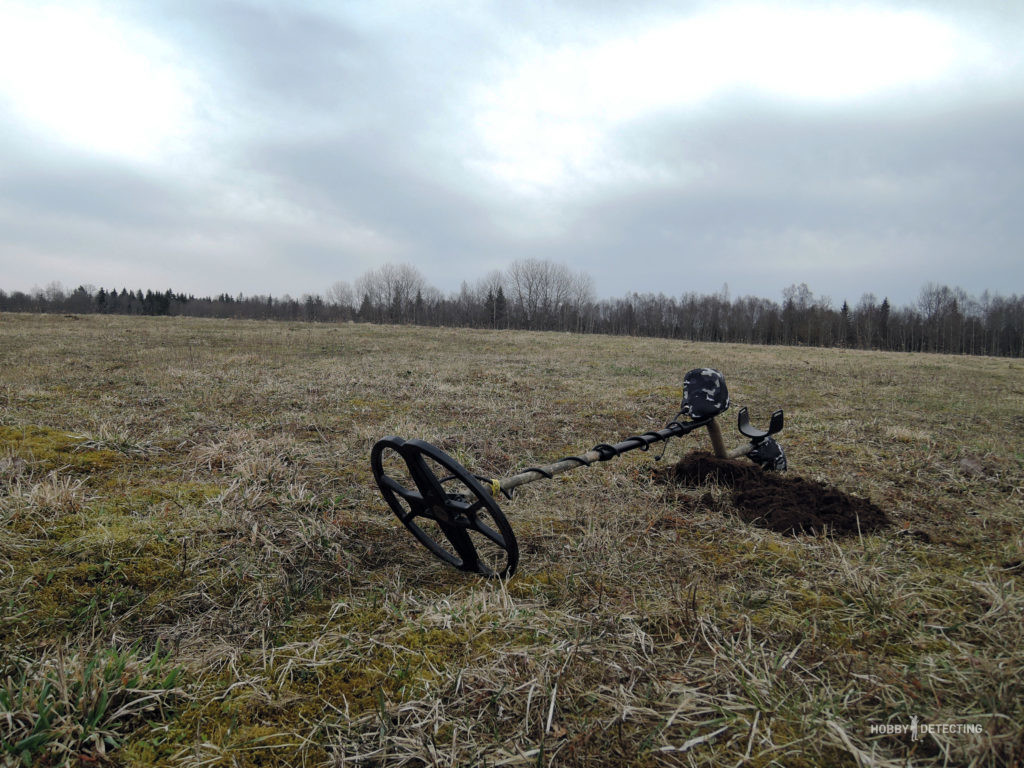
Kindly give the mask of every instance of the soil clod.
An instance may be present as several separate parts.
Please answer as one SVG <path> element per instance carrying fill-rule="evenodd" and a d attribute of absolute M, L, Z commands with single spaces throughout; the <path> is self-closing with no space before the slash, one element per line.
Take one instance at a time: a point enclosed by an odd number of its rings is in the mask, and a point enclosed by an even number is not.
<path fill-rule="evenodd" d="M 868 500 L 848 494 L 832 486 L 800 477 L 769 473 L 742 460 L 720 459 L 707 452 L 691 452 L 661 475 L 666 481 L 691 487 L 713 482 L 732 489 L 732 502 L 743 521 L 789 535 L 829 533 L 836 536 L 847 536 L 873 532 L 890 525 L 890 520 L 883 510 Z"/>

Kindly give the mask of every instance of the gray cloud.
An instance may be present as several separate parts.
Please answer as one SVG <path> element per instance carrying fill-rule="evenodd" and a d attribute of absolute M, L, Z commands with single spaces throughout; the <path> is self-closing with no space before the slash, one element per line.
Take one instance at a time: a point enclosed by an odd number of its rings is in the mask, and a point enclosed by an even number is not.
<path fill-rule="evenodd" d="M 568 4 L 556 10 L 460 4 L 426 10 L 417 3 L 336 7 L 219 1 L 136 5 L 130 20 L 173 46 L 187 67 L 195 103 L 185 147 L 160 162 L 135 162 L 56 143 L 11 119 L 0 128 L 0 289 L 26 289 L 55 280 L 207 292 L 312 293 L 387 261 L 415 263 L 443 291 L 525 255 L 552 259 L 592 273 L 602 296 L 629 291 L 711 292 L 728 282 L 733 293 L 778 297 L 783 286 L 800 281 L 840 302 L 869 291 L 907 303 L 928 280 L 1011 293 L 1024 290 L 1019 259 L 1024 114 L 1019 61 L 970 70 L 940 83 L 875 98 L 815 105 L 734 89 L 696 106 L 679 104 L 600 126 L 600 145 L 557 184 L 519 189 L 488 172 L 492 151 L 479 128 L 481 94 L 495 96 L 521 63 L 546 51 L 591 44 L 666 20 L 664 5 Z M 1018 11 L 948 2 L 942 11 L 997 52 L 1012 50 L 1024 22 Z M 124 10 L 100 3 L 103 14 Z"/>
<path fill-rule="evenodd" d="M 606 253 L 610 276 L 617 254 L 649 250 L 652 263 L 666 266 L 662 276 L 688 281 L 696 291 L 727 280 L 736 292 L 775 295 L 785 284 L 806 281 L 837 300 L 857 298 L 861 292 L 893 293 L 906 300 L 928 279 L 948 280 L 975 292 L 994 287 L 1016 271 L 1014 254 L 1024 229 L 1016 208 L 1024 192 L 1024 175 L 1017 159 L 1024 155 L 1024 109 L 1010 101 L 967 110 L 909 114 L 897 109 L 874 115 L 838 114 L 807 118 L 750 109 L 698 127 L 654 125 L 647 147 L 657 147 L 662 160 L 696 168 L 673 184 L 627 196 L 611 196 L 581 219 L 601 223 L 588 242 Z"/>

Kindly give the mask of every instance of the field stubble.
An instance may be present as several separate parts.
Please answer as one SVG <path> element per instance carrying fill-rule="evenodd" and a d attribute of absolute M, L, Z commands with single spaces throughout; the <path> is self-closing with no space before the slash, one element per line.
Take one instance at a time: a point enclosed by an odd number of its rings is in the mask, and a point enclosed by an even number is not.
<path fill-rule="evenodd" d="M 1021 361 L 510 332 L 139 318 L 3 315 L 0 332 L 0 760 L 48 765 L 106 762 L 124 766 L 399 765 L 1017 765 L 1024 761 L 1024 536 L 1021 531 L 1024 452 Z M 713 366 L 725 372 L 734 403 L 750 407 L 756 423 L 783 406 L 791 472 L 868 499 L 886 511 L 894 524 L 880 533 L 844 538 L 781 535 L 742 522 L 726 491 L 712 483 L 695 489 L 660 482 L 652 452 L 632 454 L 525 488 L 505 506 L 524 555 L 515 578 L 488 582 L 447 569 L 407 535 L 380 500 L 369 469 L 369 448 L 387 433 L 430 440 L 476 472 L 497 476 L 662 425 L 676 410 L 685 369 Z M 910 732 L 910 723 L 981 726 L 978 733 Z M 693 436 L 670 444 L 664 466 L 706 443 Z"/>

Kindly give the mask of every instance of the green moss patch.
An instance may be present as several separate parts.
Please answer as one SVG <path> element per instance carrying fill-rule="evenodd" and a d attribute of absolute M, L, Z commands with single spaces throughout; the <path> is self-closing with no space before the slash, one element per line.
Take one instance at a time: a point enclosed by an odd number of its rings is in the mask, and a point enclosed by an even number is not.
<path fill-rule="evenodd" d="M 43 471 L 59 470 L 82 474 L 86 474 L 108 470 L 120 464 L 126 458 L 116 451 L 87 449 L 81 451 L 82 437 L 45 427 L 28 425 L 24 426 L 0 426 L 0 452 L 15 456 L 29 462 Z"/>

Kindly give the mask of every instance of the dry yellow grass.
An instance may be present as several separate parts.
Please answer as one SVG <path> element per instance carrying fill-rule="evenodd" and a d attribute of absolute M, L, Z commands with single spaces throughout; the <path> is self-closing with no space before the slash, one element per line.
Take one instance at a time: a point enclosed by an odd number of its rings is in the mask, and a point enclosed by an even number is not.
<path fill-rule="evenodd" d="M 700 344 L 650 339 L 354 325 L 343 326 L 91 316 L 80 319 L 6 314 L 0 318 L 0 749 L 13 764 L 15 743 L 40 766 L 98 760 L 126 766 L 399 765 L 1015 765 L 1024 761 L 1024 546 L 1020 479 L 1024 474 L 1024 363 L 1014 360 Z M 432 441 L 476 472 L 497 476 L 662 425 L 678 406 L 682 373 L 701 364 L 724 371 L 735 405 L 749 405 L 756 425 L 784 406 L 790 472 L 869 498 L 891 514 L 895 526 L 882 534 L 842 540 L 783 536 L 742 524 L 717 488 L 690 491 L 654 482 L 652 453 L 637 453 L 524 488 L 505 508 L 523 550 L 519 573 L 505 584 L 446 569 L 407 535 L 378 496 L 367 461 L 374 441 L 387 434 Z M 670 445 L 665 463 L 706 443 L 693 436 Z M 913 722 L 955 730 L 893 734 Z"/>

